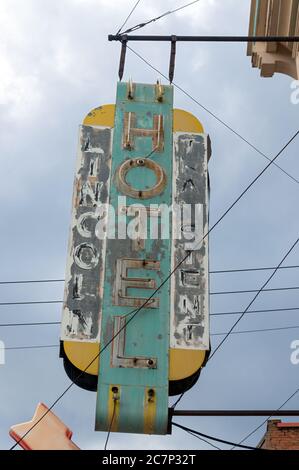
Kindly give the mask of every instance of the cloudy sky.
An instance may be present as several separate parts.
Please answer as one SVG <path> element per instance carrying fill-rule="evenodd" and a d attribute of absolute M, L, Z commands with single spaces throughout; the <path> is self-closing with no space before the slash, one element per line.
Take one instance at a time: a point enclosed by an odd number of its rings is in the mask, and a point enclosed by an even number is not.
<path fill-rule="evenodd" d="M 1 175 L 0 196 L 2 212 L 0 280 L 64 278 L 78 127 L 86 113 L 96 106 L 115 101 L 120 44 L 107 42 L 107 34 L 116 32 L 135 2 L 131 0 L 0 0 L 0 117 Z M 256 69 L 252 69 L 244 44 L 220 44 L 178 43 L 175 82 L 270 157 L 274 156 L 297 130 L 299 106 L 291 103 L 291 78 L 282 75 L 263 80 Z M 299 367 L 290 363 L 290 343 L 299 338 L 298 311 L 246 315 L 238 327 L 239 331 L 294 326 L 298 329 L 232 335 L 207 366 L 196 386 L 186 394 L 179 406 L 185 409 L 277 409 L 299 386 Z M 298 206 L 299 185 L 273 166 L 210 235 L 210 266 L 212 270 L 277 265 L 299 235 Z M 50 406 L 69 383 L 56 347 L 32 350 L 6 350 L 6 364 L 0 367 L 0 449 L 8 449 L 13 443 L 7 433 L 11 425 L 30 419 L 39 400 Z M 213 154 L 210 164 L 211 194 L 210 216 L 212 225 L 237 196 L 268 162 L 182 93 L 175 90 L 175 106 L 189 110 L 201 120 L 212 141 Z M 142 34 L 218 34 L 247 35 L 250 0 L 202 0 L 196 4 L 147 27 Z M 102 449 L 106 435 L 93 432 L 96 394 L 74 387 L 55 407 L 55 412 L 74 432 L 74 441 L 83 449 Z M 204 449 L 210 446 L 175 428 L 169 437 L 113 434 L 109 443 L 110 449 Z M 181 418 L 176 421 L 208 434 L 238 442 L 264 419 L 253 418 Z M 0 338 L 7 347 L 58 344 L 59 326 L 0 327 Z M 63 283 L 46 284 L 0 285 L 0 302 L 62 299 Z M 1 323 L 60 320 L 61 305 L 1 306 Z M 211 291 L 259 289 L 271 272 L 211 275 Z M 298 290 L 262 293 L 251 309 L 262 309 L 299 307 Z M 178 0 L 142 0 L 127 25 L 132 26 L 184 3 Z M 168 73 L 169 44 L 135 43 L 133 48 L 162 72 Z M 254 294 L 211 295 L 211 313 L 244 310 Z M 135 82 L 154 83 L 159 76 L 129 51 L 123 80 L 132 77 Z M 296 160 L 299 142 L 297 138 L 279 158 L 278 164 L 299 180 L 299 168 Z M 285 269 L 276 274 L 269 287 L 298 286 L 298 269 Z M 227 332 L 237 316 L 211 317 L 211 333 Z M 299 265 L 299 249 L 294 249 L 285 265 Z M 264 428 L 245 442 L 255 446 L 263 432 Z M 287 405 L 292 409 L 299 409 L 299 394 Z M 221 337 L 212 336 L 212 348 L 216 347 Z"/>

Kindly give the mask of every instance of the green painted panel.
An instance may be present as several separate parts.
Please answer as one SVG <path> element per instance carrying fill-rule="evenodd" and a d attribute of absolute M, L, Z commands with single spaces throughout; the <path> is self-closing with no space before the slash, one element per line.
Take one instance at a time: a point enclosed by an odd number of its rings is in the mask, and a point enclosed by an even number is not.
<path fill-rule="evenodd" d="M 163 102 L 156 100 L 156 85 L 134 84 L 134 99 L 128 99 L 128 84 L 119 82 L 117 89 L 117 96 L 112 155 L 112 180 L 110 190 L 110 204 L 115 208 L 117 228 L 121 219 L 128 224 L 135 218 L 119 212 L 119 198 L 122 206 L 129 207 L 133 204 L 142 205 L 149 208 L 151 204 L 166 204 L 170 207 L 172 200 L 172 126 L 173 92 L 172 86 L 164 86 Z M 170 287 L 168 283 L 163 289 L 154 296 L 160 302 L 157 308 L 143 308 L 126 328 L 124 356 L 128 358 L 144 358 L 157 360 L 156 369 L 146 366 L 140 367 L 140 360 L 138 366 L 119 367 L 116 356 L 117 342 L 116 340 L 101 354 L 100 363 L 96 412 L 96 430 L 108 430 L 111 420 L 111 406 L 109 416 L 109 392 L 114 385 L 119 386 L 119 396 L 113 429 L 122 432 L 142 433 L 147 432 L 162 434 L 167 433 L 168 413 L 169 344 L 170 302 Z M 136 309 L 140 303 L 139 298 L 148 298 L 153 292 L 154 287 L 148 288 L 131 287 L 122 292 L 123 281 L 119 275 L 119 266 L 125 266 L 133 260 L 141 260 L 146 264 L 128 269 L 128 278 L 152 279 L 157 287 L 170 272 L 170 238 L 153 240 L 149 238 L 151 224 L 147 223 L 147 238 L 139 250 L 130 238 L 118 239 L 116 229 L 116 238 L 107 240 L 101 335 L 101 347 L 106 344 L 119 329 L 115 323 L 115 317 L 123 316 Z M 117 184 L 120 165 L 129 160 L 147 158 L 157 164 L 164 170 L 166 183 L 163 192 L 146 199 L 127 196 L 120 191 Z M 127 172 L 126 182 L 137 190 L 146 190 L 153 187 L 157 179 L 152 170 L 142 165 Z M 154 141 L 153 135 L 142 135 L 141 129 L 153 129 L 154 119 L 159 130 L 163 121 L 163 132 L 156 132 Z M 154 402 L 149 413 L 145 412 L 148 388 L 154 390 Z M 125 122 L 131 121 L 128 127 L 133 148 L 127 150 L 123 144 L 126 139 Z M 137 306 L 118 304 L 124 302 L 124 292 L 131 303 L 133 298 L 137 299 Z M 123 334 L 117 337 L 120 342 L 120 350 L 123 345 Z M 109 225 L 113 223 L 113 217 L 109 213 Z M 139 129 L 134 138 L 134 127 Z M 146 417 L 154 414 L 154 418 Z M 152 260 L 157 264 L 151 265 Z M 171 234 L 171 222 L 169 228 Z"/>

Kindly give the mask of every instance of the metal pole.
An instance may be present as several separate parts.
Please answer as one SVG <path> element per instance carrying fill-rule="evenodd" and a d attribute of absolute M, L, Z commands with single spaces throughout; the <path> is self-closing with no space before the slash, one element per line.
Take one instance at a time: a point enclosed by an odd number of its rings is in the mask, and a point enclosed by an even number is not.
<path fill-rule="evenodd" d="M 299 36 L 176 36 L 176 41 L 187 42 L 253 42 L 299 42 Z M 160 35 L 127 35 L 126 37 L 127 41 L 160 41 L 172 42 L 173 35 L 166 36 Z M 123 35 L 113 35 L 111 34 L 107 36 L 109 41 L 123 41 Z"/>
<path fill-rule="evenodd" d="M 182 416 L 193 417 L 200 416 L 228 417 L 228 416 L 233 417 L 259 416 L 263 417 L 270 416 L 285 416 L 283 417 L 292 416 L 299 416 L 299 410 L 172 410 L 170 407 L 169 412 L 171 416 Z"/>

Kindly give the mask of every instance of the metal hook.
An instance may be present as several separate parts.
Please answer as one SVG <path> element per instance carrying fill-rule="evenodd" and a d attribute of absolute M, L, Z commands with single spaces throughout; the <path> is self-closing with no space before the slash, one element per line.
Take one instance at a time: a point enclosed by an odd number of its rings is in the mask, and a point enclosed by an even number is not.
<path fill-rule="evenodd" d="M 171 51 L 170 55 L 169 74 L 169 79 L 170 83 L 172 83 L 174 76 L 175 61 L 176 51 L 176 45 L 177 37 L 174 35 L 172 35 L 171 38 Z"/>
<path fill-rule="evenodd" d="M 126 54 L 127 44 L 127 35 L 123 36 L 121 41 L 122 43 L 121 53 L 120 58 L 119 69 L 118 76 L 119 74 L 119 79 L 121 82 L 123 75 L 124 71 Z"/>

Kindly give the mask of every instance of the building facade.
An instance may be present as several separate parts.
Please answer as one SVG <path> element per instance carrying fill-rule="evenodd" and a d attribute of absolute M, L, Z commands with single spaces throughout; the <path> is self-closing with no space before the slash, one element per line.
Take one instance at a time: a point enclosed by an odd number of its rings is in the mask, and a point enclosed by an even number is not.
<path fill-rule="evenodd" d="M 299 0 L 252 0 L 251 6 L 249 32 L 249 36 L 299 36 Z M 260 42 L 248 43 L 247 55 L 252 57 L 252 66 L 260 69 L 262 77 L 271 77 L 276 73 L 282 73 L 288 75 L 297 80 L 299 79 L 299 48 L 298 43 L 286 42 L 287 43 L 275 42 L 272 43 Z"/>

